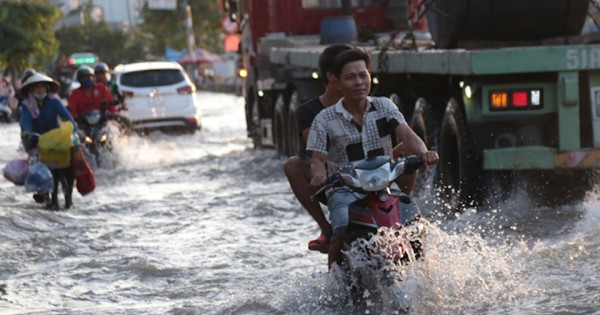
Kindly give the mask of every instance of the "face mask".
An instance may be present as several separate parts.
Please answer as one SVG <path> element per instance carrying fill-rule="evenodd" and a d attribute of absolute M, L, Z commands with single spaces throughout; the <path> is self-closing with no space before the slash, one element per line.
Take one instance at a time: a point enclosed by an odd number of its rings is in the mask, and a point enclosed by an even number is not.
<path fill-rule="evenodd" d="M 81 87 L 86 88 L 91 88 L 93 85 L 93 80 L 90 78 L 86 78 L 88 79 L 85 79 L 80 82 L 81 86 Z"/>
<path fill-rule="evenodd" d="M 47 93 L 38 94 L 38 93 L 33 92 L 33 94 L 35 98 L 40 100 L 45 98 L 47 95 Z"/>

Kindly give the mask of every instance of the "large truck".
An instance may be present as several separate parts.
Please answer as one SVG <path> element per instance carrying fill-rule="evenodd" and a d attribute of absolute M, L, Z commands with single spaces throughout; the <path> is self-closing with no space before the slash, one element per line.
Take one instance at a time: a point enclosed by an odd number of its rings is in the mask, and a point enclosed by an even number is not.
<path fill-rule="evenodd" d="M 600 46 L 598 33 L 582 35 L 581 31 L 588 15 L 596 6 L 589 0 L 386 0 L 351 0 L 334 1 L 312 0 L 228 0 L 230 17 L 240 24 L 241 39 L 239 52 L 241 73 L 245 73 L 243 85 L 248 131 L 256 146 L 273 146 L 280 155 L 296 155 L 303 149 L 295 116 L 297 106 L 324 91 L 318 72 L 318 55 L 330 43 L 347 42 L 369 51 L 372 58 L 372 95 L 390 97 L 398 106 L 411 126 L 432 150 L 439 151 L 440 162 L 431 176 L 433 187 L 450 207 L 457 210 L 481 202 L 491 193 L 505 193 L 520 189 L 546 203 L 563 203 L 579 199 L 592 187 L 600 164 Z M 425 189 L 426 183 L 421 183 L 420 192 Z"/>

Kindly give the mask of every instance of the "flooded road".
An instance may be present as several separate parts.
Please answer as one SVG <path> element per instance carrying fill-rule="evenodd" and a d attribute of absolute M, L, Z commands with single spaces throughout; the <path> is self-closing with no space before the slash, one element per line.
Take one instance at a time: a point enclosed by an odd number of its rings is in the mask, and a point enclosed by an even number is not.
<path fill-rule="evenodd" d="M 73 209 L 57 212 L 43 210 L 22 187 L 0 178 L 0 283 L 4 288 L 0 296 L 0 314 L 397 314 L 600 314 L 600 193 L 592 191 L 584 202 L 558 208 L 534 208 L 524 195 L 515 195 L 511 201 L 486 209 L 471 209 L 451 220 L 437 214 L 443 207 L 426 198 L 417 201 L 430 221 L 426 260 L 398 271 L 403 281 L 376 283 L 363 294 L 363 303 L 353 303 L 337 272 L 327 273 L 327 256 L 307 250 L 307 242 L 318 235 L 318 227 L 296 201 L 282 171 L 284 159 L 276 157 L 274 150 L 254 150 L 246 137 L 243 99 L 233 95 L 199 92 L 204 104 L 203 130 L 193 135 L 171 135 L 155 133 L 143 137 L 135 135 L 117 141 L 112 166 L 96 170 L 97 186 L 93 193 L 84 197 L 75 192 Z M 24 154 L 18 150 L 19 130 L 17 123 L 0 126 L 0 166 Z"/>

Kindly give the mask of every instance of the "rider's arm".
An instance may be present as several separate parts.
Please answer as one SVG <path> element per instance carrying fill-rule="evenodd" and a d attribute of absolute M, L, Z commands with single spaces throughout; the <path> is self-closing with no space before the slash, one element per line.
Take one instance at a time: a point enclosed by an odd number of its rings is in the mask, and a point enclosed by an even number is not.
<path fill-rule="evenodd" d="M 322 111 L 314 120 L 309 131 L 306 148 L 306 151 L 312 154 L 311 165 L 311 187 L 318 188 L 326 183 L 327 173 L 326 165 L 328 149 L 329 150 L 328 142 L 329 137 L 327 131 L 323 118 L 324 116 Z"/>
<path fill-rule="evenodd" d="M 395 133 L 398 139 L 402 140 L 409 151 L 416 155 L 423 160 L 424 165 L 433 165 L 437 163 L 439 159 L 437 152 L 428 150 L 425 144 L 422 140 L 406 123 L 403 123 L 398 125 L 395 129 Z"/>
<path fill-rule="evenodd" d="M 399 144 L 394 147 L 392 152 L 393 154 L 393 158 L 396 159 L 402 156 L 406 156 L 413 155 L 413 153 L 409 151 L 404 143 L 405 142 L 400 142 Z"/>
<path fill-rule="evenodd" d="M 21 128 L 22 132 L 32 132 L 33 128 L 32 119 L 32 117 L 30 112 L 25 105 L 20 107 L 21 113 Z"/>
<path fill-rule="evenodd" d="M 57 112 L 60 118 L 61 118 L 64 120 L 66 120 L 71 121 L 74 127 L 74 130 L 77 131 L 77 125 L 73 117 L 62 103 L 58 100 Z"/>
<path fill-rule="evenodd" d="M 121 94 L 119 90 L 118 85 L 113 81 L 111 81 L 110 87 L 110 91 L 113 96 L 113 98 L 115 98 L 121 103 L 123 102 L 124 98 Z"/>
<path fill-rule="evenodd" d="M 106 100 L 107 104 L 107 112 L 114 113 L 118 112 L 119 111 L 119 107 L 118 106 L 114 106 L 113 101 L 114 99 L 109 89 L 106 85 L 102 84 L 101 87 L 101 99 Z"/>
<path fill-rule="evenodd" d="M 310 183 L 311 187 L 318 188 L 322 186 L 326 183 L 327 176 L 326 163 L 326 159 L 327 157 L 324 153 L 316 152 L 312 152 L 311 167 L 311 181 Z"/>

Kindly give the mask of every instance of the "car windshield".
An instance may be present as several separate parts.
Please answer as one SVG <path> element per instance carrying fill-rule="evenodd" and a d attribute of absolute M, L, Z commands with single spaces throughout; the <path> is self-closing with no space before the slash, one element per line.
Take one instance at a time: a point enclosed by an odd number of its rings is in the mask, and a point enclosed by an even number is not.
<path fill-rule="evenodd" d="M 141 87 L 162 86 L 175 84 L 184 81 L 184 77 L 180 70 L 174 69 L 169 69 L 165 70 L 152 70 L 133 72 L 123 73 L 120 80 L 123 85 L 134 87 Z"/>

